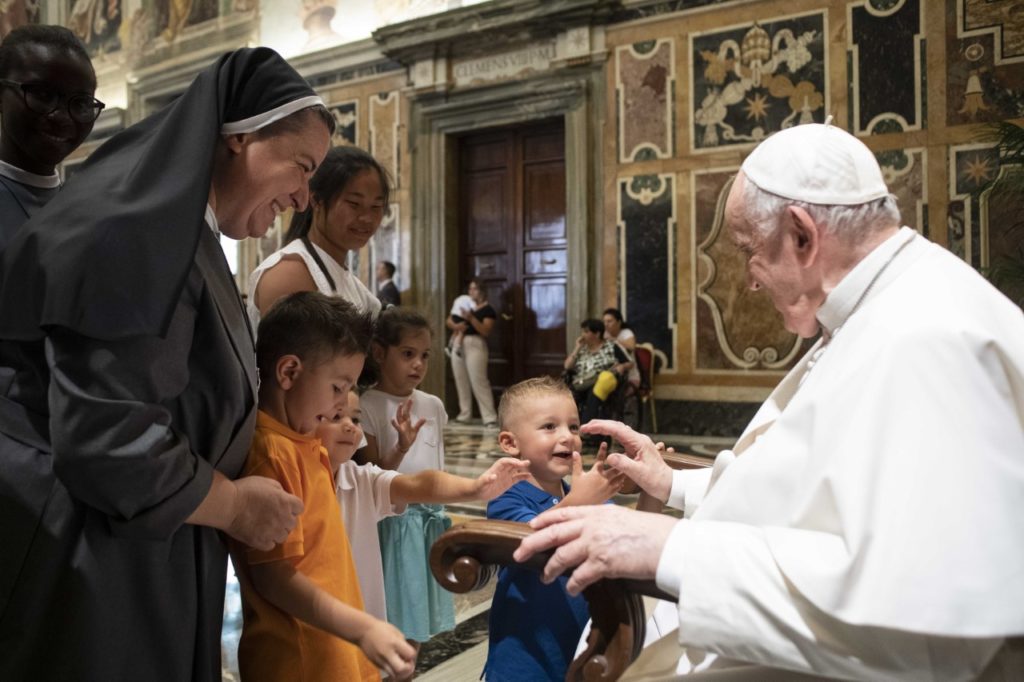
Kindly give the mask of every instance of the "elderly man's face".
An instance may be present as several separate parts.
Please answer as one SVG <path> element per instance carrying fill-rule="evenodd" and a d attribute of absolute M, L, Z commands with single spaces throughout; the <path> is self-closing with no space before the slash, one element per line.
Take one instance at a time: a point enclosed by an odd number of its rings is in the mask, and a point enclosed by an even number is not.
<path fill-rule="evenodd" d="M 766 290 L 776 308 L 782 314 L 785 329 L 806 338 L 814 337 L 820 329 L 815 315 L 823 298 L 817 294 L 821 289 L 812 282 L 813 270 L 809 269 L 801 252 L 805 247 L 800 231 L 788 215 L 780 216 L 780 223 L 774 231 L 766 234 L 751 222 L 743 204 L 743 185 L 745 179 L 741 172 L 737 177 L 728 196 L 725 212 L 728 235 L 746 260 L 747 284 L 752 291 Z"/>

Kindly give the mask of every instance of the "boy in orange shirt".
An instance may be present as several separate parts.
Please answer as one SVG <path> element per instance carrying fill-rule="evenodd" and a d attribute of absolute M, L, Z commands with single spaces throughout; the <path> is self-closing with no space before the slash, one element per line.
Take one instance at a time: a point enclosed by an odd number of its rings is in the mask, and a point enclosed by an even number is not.
<path fill-rule="evenodd" d="M 347 403 L 349 391 L 359 376 L 372 335 L 372 320 L 343 300 L 312 292 L 300 292 L 280 300 L 261 321 L 258 329 L 257 362 L 261 379 L 256 431 L 243 475 L 267 476 L 301 499 L 305 507 L 295 527 L 282 544 L 267 552 L 235 544 L 231 550 L 240 580 L 244 622 L 239 649 L 240 673 L 244 681 L 380 680 L 379 668 L 397 679 L 411 676 L 416 653 L 396 628 L 365 613 L 349 544 L 336 497 L 330 461 L 315 433 L 319 420 Z"/>

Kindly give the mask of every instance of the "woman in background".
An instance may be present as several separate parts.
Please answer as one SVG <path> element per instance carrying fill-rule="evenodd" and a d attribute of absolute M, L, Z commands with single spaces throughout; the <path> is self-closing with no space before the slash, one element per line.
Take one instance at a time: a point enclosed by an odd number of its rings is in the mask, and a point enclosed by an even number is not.
<path fill-rule="evenodd" d="M 636 336 L 630 326 L 624 321 L 621 311 L 616 308 L 608 308 L 603 311 L 604 337 L 615 341 L 624 349 L 632 364 L 627 375 L 627 381 L 635 388 L 639 387 L 641 380 L 640 373 L 635 361 Z"/>
<path fill-rule="evenodd" d="M 587 319 L 581 325 L 581 332 L 574 349 L 566 359 L 564 365 L 565 370 L 571 374 L 570 386 L 579 407 L 581 425 L 593 419 L 604 417 L 603 410 L 605 402 L 618 386 L 620 380 L 633 365 L 627 354 L 615 341 L 603 338 L 605 327 L 601 320 Z"/>
<path fill-rule="evenodd" d="M 473 397 L 475 396 L 484 426 L 488 428 L 497 427 L 497 418 L 491 385 L 487 374 L 489 357 L 487 338 L 492 332 L 497 318 L 497 313 L 487 300 L 486 295 L 479 280 L 471 278 L 467 286 L 467 293 L 475 307 L 465 307 L 460 315 L 450 314 L 445 324 L 454 333 L 462 335 L 462 353 L 453 353 L 451 359 L 460 408 L 455 422 L 468 422 L 472 416 Z"/>

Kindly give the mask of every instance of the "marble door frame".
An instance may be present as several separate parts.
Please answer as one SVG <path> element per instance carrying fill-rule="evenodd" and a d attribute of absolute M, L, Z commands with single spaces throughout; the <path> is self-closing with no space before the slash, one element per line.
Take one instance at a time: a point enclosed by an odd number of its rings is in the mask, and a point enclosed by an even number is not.
<path fill-rule="evenodd" d="M 434 338 L 434 357 L 441 357 L 447 309 L 460 286 L 458 280 L 456 207 L 454 202 L 456 134 L 507 125 L 523 124 L 547 118 L 563 117 L 565 126 L 566 218 L 569 285 L 567 289 L 566 312 L 566 345 L 571 348 L 582 320 L 590 316 L 591 294 L 601 291 L 599 261 L 587 256 L 601 248 L 601 231 L 595 228 L 600 215 L 599 193 L 602 145 L 599 138 L 598 112 L 603 98 L 603 71 L 599 68 L 567 70 L 541 77 L 441 95 L 431 93 L 414 98 L 411 106 L 410 147 L 412 154 L 411 203 L 411 251 L 418 261 L 412 269 L 412 289 L 420 293 L 421 310 L 439 333 Z M 423 387 L 429 393 L 444 396 L 444 363 L 434 363 Z"/>

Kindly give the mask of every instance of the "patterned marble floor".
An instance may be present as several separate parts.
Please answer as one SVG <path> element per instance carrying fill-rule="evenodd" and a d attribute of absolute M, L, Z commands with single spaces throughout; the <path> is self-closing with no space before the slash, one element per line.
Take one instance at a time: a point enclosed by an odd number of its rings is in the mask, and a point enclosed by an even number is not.
<path fill-rule="evenodd" d="M 423 646 L 417 664 L 416 677 L 424 682 L 435 680 L 446 682 L 470 682 L 478 680 L 486 655 L 487 621 L 494 585 L 493 581 L 482 589 L 469 594 L 455 596 L 457 626 L 453 632 L 440 634 Z M 446 470 L 457 475 L 475 477 L 484 472 L 502 453 L 497 442 L 497 430 L 484 428 L 479 424 L 450 424 L 445 430 Z M 241 607 L 237 582 L 232 573 L 228 581 L 222 644 L 225 682 L 238 680 L 237 661 L 237 646 L 241 628 Z M 705 455 L 712 455 L 732 445 L 732 439 L 705 437 L 696 438 L 665 434 L 652 436 L 681 452 Z M 484 516 L 486 506 L 483 502 L 448 506 L 448 511 L 454 523 Z M 583 452 L 584 467 L 592 465 L 596 447 L 585 448 Z M 636 496 L 615 497 L 614 503 L 625 506 L 635 506 Z"/>

